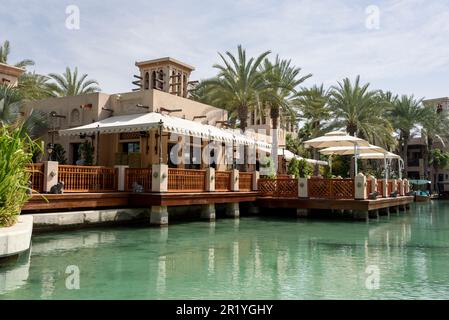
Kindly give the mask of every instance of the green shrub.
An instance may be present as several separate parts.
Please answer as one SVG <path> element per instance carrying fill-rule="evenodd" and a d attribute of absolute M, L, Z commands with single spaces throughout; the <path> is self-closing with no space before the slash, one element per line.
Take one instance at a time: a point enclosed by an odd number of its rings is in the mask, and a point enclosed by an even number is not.
<path fill-rule="evenodd" d="M 288 174 L 293 175 L 297 178 L 304 178 L 310 176 L 313 172 L 313 166 L 312 166 L 303 159 L 298 159 L 294 158 L 289 162 L 288 166 L 287 171 Z"/>
<path fill-rule="evenodd" d="M 26 202 L 29 196 L 28 193 L 30 174 L 25 170 L 27 164 L 31 163 L 32 157 L 34 150 L 37 146 L 21 128 L 16 126 L 8 126 L 0 124 L 0 227 L 5 227 L 13 225 L 16 221 L 17 217 L 20 213 L 22 205 Z"/>

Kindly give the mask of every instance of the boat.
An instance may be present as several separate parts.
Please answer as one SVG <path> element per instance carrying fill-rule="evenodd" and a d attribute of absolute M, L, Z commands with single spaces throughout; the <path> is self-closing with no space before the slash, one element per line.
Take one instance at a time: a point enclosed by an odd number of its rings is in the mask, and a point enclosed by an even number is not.
<path fill-rule="evenodd" d="M 430 201 L 431 197 L 432 196 L 427 195 L 417 194 L 415 194 L 415 202 L 426 202 Z"/>
<path fill-rule="evenodd" d="M 411 186 L 414 191 L 414 193 L 415 199 L 414 197 L 415 202 L 426 202 L 430 201 L 431 197 L 430 187 L 431 185 L 431 181 L 425 180 L 409 180 Z"/>

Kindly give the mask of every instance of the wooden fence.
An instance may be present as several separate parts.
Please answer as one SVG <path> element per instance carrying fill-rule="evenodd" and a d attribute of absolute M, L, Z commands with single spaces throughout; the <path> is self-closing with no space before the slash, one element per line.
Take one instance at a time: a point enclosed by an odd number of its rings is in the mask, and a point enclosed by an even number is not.
<path fill-rule="evenodd" d="M 168 192 L 204 192 L 206 189 L 206 170 L 196 170 L 186 169 L 168 168 Z"/>
<path fill-rule="evenodd" d="M 31 184 L 31 188 L 32 188 L 34 192 L 43 192 L 44 174 L 44 167 L 43 163 L 34 163 L 26 166 L 26 171 L 31 173 L 30 178 Z"/>
<path fill-rule="evenodd" d="M 105 192 L 116 191 L 116 170 L 112 168 L 96 166 L 83 166 L 59 165 L 58 174 L 58 180 L 64 182 L 64 192 Z"/>
<path fill-rule="evenodd" d="M 262 178 L 258 180 L 258 187 L 260 196 L 265 196 L 278 197 L 285 198 L 298 197 L 298 180 L 289 178 L 272 179 L 268 178 Z"/>
<path fill-rule="evenodd" d="M 223 192 L 232 190 L 231 189 L 231 171 L 216 171 L 215 174 L 215 191 L 219 191 Z"/>
<path fill-rule="evenodd" d="M 245 191 L 247 192 L 252 190 L 252 185 L 253 173 L 251 172 L 240 172 L 239 175 L 239 191 Z"/>
<path fill-rule="evenodd" d="M 125 191 L 129 191 L 129 192 L 133 191 L 134 182 L 143 187 L 144 192 L 152 192 L 152 168 L 125 168 Z"/>
<path fill-rule="evenodd" d="M 315 179 L 313 178 L 308 180 L 308 190 L 309 198 L 328 199 L 354 199 L 354 179 Z"/>

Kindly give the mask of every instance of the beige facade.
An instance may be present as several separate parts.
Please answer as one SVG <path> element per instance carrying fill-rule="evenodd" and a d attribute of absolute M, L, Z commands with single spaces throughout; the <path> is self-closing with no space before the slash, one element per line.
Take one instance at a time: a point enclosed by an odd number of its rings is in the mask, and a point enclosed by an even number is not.
<path fill-rule="evenodd" d="M 7 64 L 0 63 L 0 84 L 5 84 L 13 86 L 17 86 L 18 82 L 18 78 L 26 71 L 24 69 L 15 67 Z"/>

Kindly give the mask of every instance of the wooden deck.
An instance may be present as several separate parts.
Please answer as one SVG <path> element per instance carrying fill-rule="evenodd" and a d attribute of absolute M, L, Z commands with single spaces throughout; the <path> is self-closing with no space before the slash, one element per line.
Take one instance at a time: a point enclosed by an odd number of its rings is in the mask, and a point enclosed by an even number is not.
<path fill-rule="evenodd" d="M 401 196 L 403 197 L 391 198 L 379 198 L 375 200 L 363 200 L 341 199 L 337 200 L 331 199 L 312 199 L 290 198 L 260 197 L 259 196 L 256 203 L 259 207 L 274 208 L 285 208 L 308 209 L 320 209 L 324 210 L 327 209 L 346 210 L 365 211 L 369 211 L 410 204 L 414 201 L 414 196 Z"/>
<path fill-rule="evenodd" d="M 126 207 L 131 208 L 157 206 L 175 206 L 196 205 L 222 203 L 256 202 L 258 192 L 209 192 L 187 193 L 141 193 L 119 192 L 112 192 L 110 193 L 76 193 L 33 195 L 31 199 L 26 203 L 22 209 L 22 213 L 41 212 L 51 212 L 51 211 L 106 208 L 115 208 Z"/>

